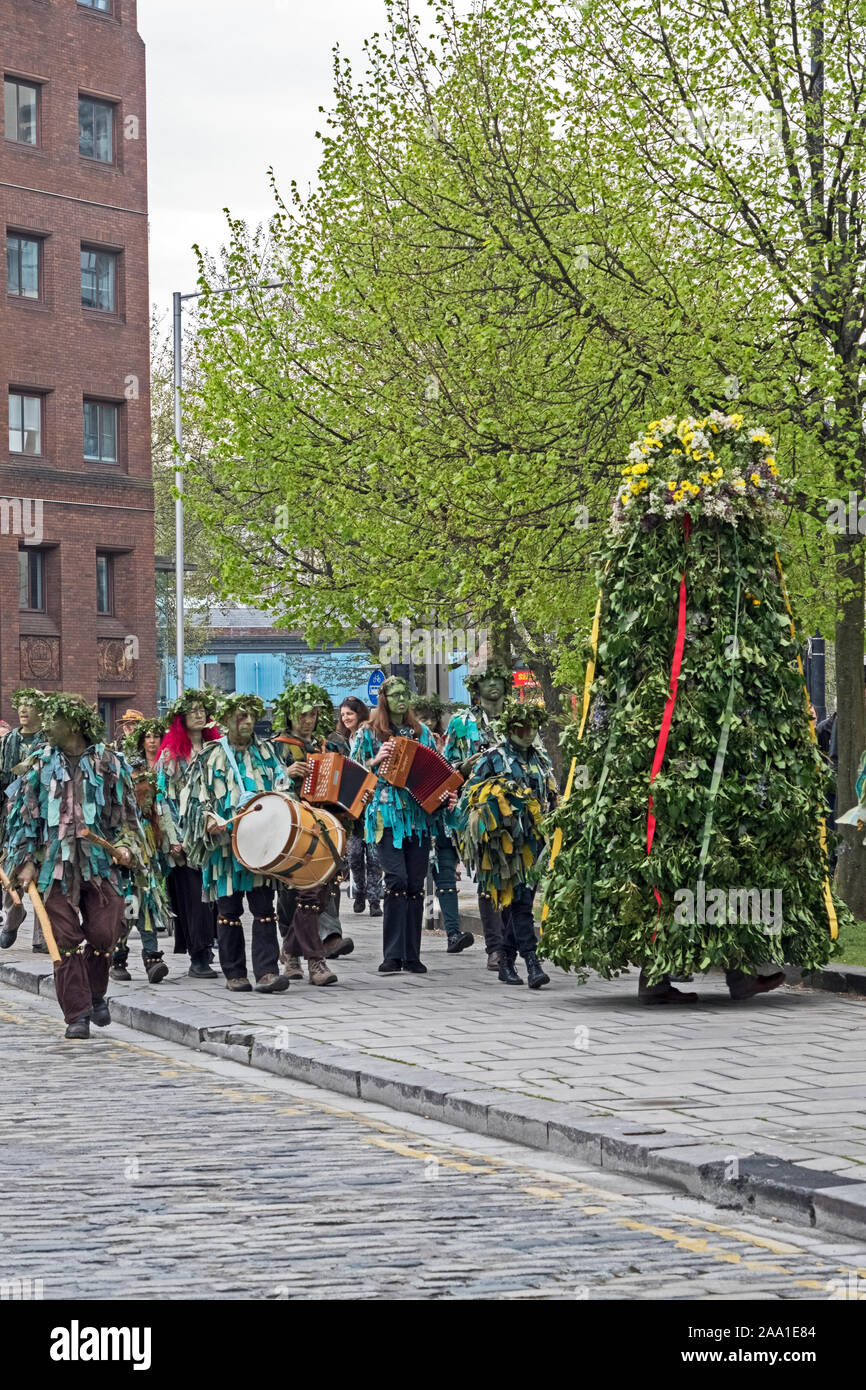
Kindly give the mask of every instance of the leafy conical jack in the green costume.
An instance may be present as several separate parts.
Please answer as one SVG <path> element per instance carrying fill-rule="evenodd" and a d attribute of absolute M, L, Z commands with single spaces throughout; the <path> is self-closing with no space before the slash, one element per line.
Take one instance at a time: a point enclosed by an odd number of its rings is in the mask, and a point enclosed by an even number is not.
<path fill-rule="evenodd" d="M 831 895 L 824 828 L 825 792 L 774 535 L 775 505 L 783 496 L 769 434 L 715 411 L 704 420 L 657 420 L 632 447 L 598 573 L 601 596 L 598 650 L 582 738 L 576 725 L 565 737 L 566 752 L 578 764 L 570 797 L 550 818 L 549 829 L 557 828 L 546 885 L 545 956 L 562 968 L 593 969 L 608 978 L 630 964 L 643 967 L 651 978 L 718 967 L 750 970 L 769 960 L 817 968 L 836 953 L 832 938 L 848 913 Z"/>

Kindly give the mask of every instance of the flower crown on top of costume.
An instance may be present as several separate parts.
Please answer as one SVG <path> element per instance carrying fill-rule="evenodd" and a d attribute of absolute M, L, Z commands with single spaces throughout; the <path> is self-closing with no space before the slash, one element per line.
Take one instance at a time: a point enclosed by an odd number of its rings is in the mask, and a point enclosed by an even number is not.
<path fill-rule="evenodd" d="M 741 517 L 765 515 L 767 505 L 785 501 L 787 496 L 779 474 L 772 437 L 764 427 L 745 424 L 743 414 L 714 411 L 702 418 L 688 417 L 678 420 L 673 416 L 651 421 L 645 433 L 632 443 L 613 507 L 613 530 L 635 525 L 649 531 L 662 522 L 688 513 L 693 520 L 701 515 L 737 524 Z"/>

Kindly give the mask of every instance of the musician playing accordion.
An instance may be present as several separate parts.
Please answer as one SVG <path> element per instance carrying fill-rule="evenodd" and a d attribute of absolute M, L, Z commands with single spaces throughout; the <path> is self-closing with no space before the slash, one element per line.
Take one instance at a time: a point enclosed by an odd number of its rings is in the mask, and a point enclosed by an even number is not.
<path fill-rule="evenodd" d="M 383 902 L 383 959 L 378 969 L 381 974 L 411 973 L 424 974 L 427 970 L 420 958 L 425 886 L 432 837 L 446 832 L 445 818 L 456 804 L 456 794 L 450 792 L 440 811 L 426 813 L 405 787 L 393 786 L 380 772 L 381 765 L 391 756 L 394 738 L 414 739 L 435 751 L 435 740 L 411 709 L 411 693 L 405 679 L 392 675 L 381 685 L 377 704 L 368 723 L 361 728 L 352 744 L 352 756 L 377 774 L 377 787 L 365 813 L 364 830 L 366 842 L 377 845 L 385 886 Z"/>

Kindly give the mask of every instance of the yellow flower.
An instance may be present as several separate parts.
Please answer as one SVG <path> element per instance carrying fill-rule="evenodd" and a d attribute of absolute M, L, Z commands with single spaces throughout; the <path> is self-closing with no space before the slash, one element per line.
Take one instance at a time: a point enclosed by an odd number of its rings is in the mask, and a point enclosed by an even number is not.
<path fill-rule="evenodd" d="M 682 450 L 678 448 L 675 448 L 671 451 L 673 455 L 682 455 Z"/>
<path fill-rule="evenodd" d="M 645 461 L 635 465 L 631 471 L 634 475 L 642 475 L 648 472 L 649 468 L 649 464 Z"/>
<path fill-rule="evenodd" d="M 713 472 L 713 480 L 716 481 L 723 476 L 723 470 L 721 467 L 717 467 Z"/>
<path fill-rule="evenodd" d="M 775 465 L 776 461 L 774 456 L 768 456 L 764 458 L 764 463 L 770 466 Z"/>
<path fill-rule="evenodd" d="M 733 486 L 736 488 L 741 489 L 745 487 L 745 481 L 741 478 L 734 478 L 733 481 Z"/>
<path fill-rule="evenodd" d="M 672 491 L 677 488 L 678 485 L 676 481 L 668 480 L 667 487 Z"/>
<path fill-rule="evenodd" d="M 759 475 L 754 471 L 750 476 L 750 480 L 756 487 L 761 485 L 761 479 Z"/>

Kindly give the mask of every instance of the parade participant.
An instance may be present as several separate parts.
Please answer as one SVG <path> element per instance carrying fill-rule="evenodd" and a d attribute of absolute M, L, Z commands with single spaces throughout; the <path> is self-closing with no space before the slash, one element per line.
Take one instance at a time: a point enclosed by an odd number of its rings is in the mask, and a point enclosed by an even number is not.
<path fill-rule="evenodd" d="M 353 953 L 354 940 L 343 936 L 339 916 L 340 884 L 344 875 L 343 870 L 321 890 L 301 898 L 296 889 L 280 884 L 277 895 L 278 922 L 283 939 L 281 954 L 284 972 L 289 979 L 302 979 L 301 954 L 307 961 L 310 984 L 327 985 L 338 981 L 324 961 Z M 275 725 L 282 731 L 274 740 L 281 757 L 285 760 L 295 793 L 300 794 L 309 755 L 331 750 L 348 756 L 349 744 L 335 727 L 334 708 L 327 691 L 314 683 L 306 681 L 285 690 L 277 703 Z"/>
<path fill-rule="evenodd" d="M 166 931 L 169 915 L 164 886 L 164 866 L 160 849 L 161 829 L 156 803 L 156 759 L 164 731 L 164 720 L 141 718 L 124 740 L 123 752 L 130 768 L 144 833 L 145 856 L 138 873 L 131 871 L 124 877 L 125 923 L 112 959 L 110 978 L 116 981 L 129 981 L 131 976 L 127 966 L 129 953 L 128 942 L 133 926 L 137 926 L 142 945 L 142 958 L 149 984 L 159 984 L 169 973 L 158 944 L 158 933 Z"/>
<path fill-rule="evenodd" d="M 141 711 L 133 708 L 128 708 L 117 722 L 116 726 L 114 747 L 120 752 L 125 739 L 145 717 Z"/>
<path fill-rule="evenodd" d="M 581 717 L 567 726 L 563 745 L 574 773 L 569 794 L 551 820 L 554 837 L 545 885 L 544 953 L 551 962 L 586 978 L 591 969 L 607 979 L 634 965 L 639 969 L 638 998 L 645 1004 L 681 1007 L 698 998 L 674 989 L 670 978 L 723 969 L 732 999 L 744 1002 L 784 984 L 783 961 L 813 971 L 838 953 L 839 924 L 849 920 L 847 907 L 834 899 L 826 830 L 825 773 L 810 715 L 798 639 L 778 548 L 790 502 L 767 429 L 716 409 L 705 416 L 653 420 L 630 448 L 596 564 L 600 591 L 589 641 Z"/>
<path fill-rule="evenodd" d="M 168 709 L 169 726 L 158 751 L 156 767 L 157 777 L 157 806 L 160 819 L 162 852 L 169 866 L 167 889 L 175 919 L 174 954 L 188 954 L 190 961 L 188 973 L 192 978 L 215 979 L 218 973 L 211 968 L 212 948 L 217 932 L 215 902 L 202 900 L 202 870 L 188 863 L 183 851 L 180 800 L 196 761 L 206 746 L 221 736 L 214 722 L 214 694 L 209 691 L 186 689 Z"/>
<path fill-rule="evenodd" d="M 289 987 L 289 979 L 280 975 L 273 886 L 262 876 L 251 872 L 234 858 L 230 822 L 246 802 L 259 793 L 284 786 L 286 770 L 271 742 L 259 739 L 254 732 L 255 723 L 264 716 L 264 705 L 257 696 L 237 693 L 223 699 L 218 715 L 228 734 L 204 745 L 180 797 L 180 823 L 183 831 L 182 848 L 190 864 L 201 869 L 203 897 L 217 903 L 217 925 L 220 963 L 229 991 L 250 991 L 242 919 L 244 895 L 253 917 L 251 949 L 257 991 L 267 993 L 281 992 Z"/>
<path fill-rule="evenodd" d="M 433 840 L 432 853 L 432 876 L 447 938 L 447 953 L 459 953 L 474 945 L 475 938 L 472 933 L 461 930 L 458 899 L 457 878 L 459 855 L 453 835 L 447 830 L 443 822 Z M 443 707 L 439 694 L 433 693 L 418 697 L 414 709 L 434 739 L 437 751 L 444 754 L 445 735 L 442 729 Z"/>
<path fill-rule="evenodd" d="M 2 800 L 0 807 L 0 844 L 5 840 L 6 791 L 16 775 L 15 769 L 35 752 L 44 740 L 40 702 L 44 697 L 41 691 L 31 688 L 20 688 L 13 693 L 11 702 L 18 716 L 18 728 L 10 731 L 0 747 L 0 796 Z M 15 904 L 7 891 L 4 895 L 5 918 L 0 937 L 0 948 L 6 949 L 13 946 L 26 914 L 23 904 Z M 32 952 L 44 954 L 48 951 L 38 919 L 34 917 L 32 943 Z"/>
<path fill-rule="evenodd" d="M 77 695 L 62 692 L 46 695 L 40 703 L 46 739 L 8 790 L 7 871 L 22 889 L 35 880 L 42 895 L 62 961 L 54 967 L 56 994 L 67 1025 L 66 1038 L 87 1039 L 91 1020 L 100 1028 L 111 1022 L 106 995 L 111 957 L 124 922 L 123 876 L 126 868 L 142 861 L 144 838 L 130 773 L 124 760 L 104 744 L 104 724 L 92 706 Z M 114 846 L 113 853 L 83 834 L 85 830 Z"/>
<path fill-rule="evenodd" d="M 471 672 L 466 682 L 473 702 L 472 707 L 454 712 L 447 726 L 443 755 L 465 777 L 469 776 L 479 756 L 497 741 L 497 721 L 502 712 L 507 695 L 513 686 L 511 669 L 503 665 L 493 665 Z M 490 895 L 478 886 L 478 904 L 484 935 L 488 969 L 498 971 L 502 960 L 503 926 L 501 915 L 495 909 Z"/>
<path fill-rule="evenodd" d="M 366 841 L 377 845 L 385 882 L 383 926 L 383 959 L 378 969 L 381 974 L 410 973 L 423 974 L 427 971 L 420 959 L 425 884 L 432 837 L 443 824 L 443 811 L 429 816 L 405 789 L 394 787 L 379 774 L 375 792 L 365 812 L 364 828 Z M 395 737 L 413 738 L 435 749 L 431 734 L 418 720 L 411 707 L 411 692 L 403 677 L 391 676 L 384 682 L 369 722 L 356 734 L 352 755 L 374 772 L 391 752 Z M 453 810 L 457 795 L 449 793 L 447 811 Z"/>
<path fill-rule="evenodd" d="M 528 987 L 537 990 L 550 982 L 537 957 L 537 940 L 533 921 L 534 873 L 545 842 L 542 827 L 543 816 L 554 808 L 559 792 L 547 754 L 535 741 L 538 729 L 548 716 L 541 703 L 522 703 L 512 697 L 505 702 L 498 721 L 502 739 L 482 754 L 472 769 L 458 808 L 458 839 L 464 861 L 477 871 L 479 885 L 490 894 L 493 905 L 501 910 L 503 924 L 503 945 L 498 980 L 511 986 L 524 983 L 514 968 L 517 953 L 526 962 Z"/>
<path fill-rule="evenodd" d="M 357 914 L 363 912 L 368 904 L 371 917 L 381 917 L 382 873 L 375 844 L 370 844 L 365 840 L 362 827 L 355 827 L 348 841 L 347 856 L 352 881 L 353 901 L 353 911 Z M 345 697 L 340 706 L 337 731 L 351 744 L 361 725 L 369 720 L 370 712 L 367 706 L 356 696 Z"/>

